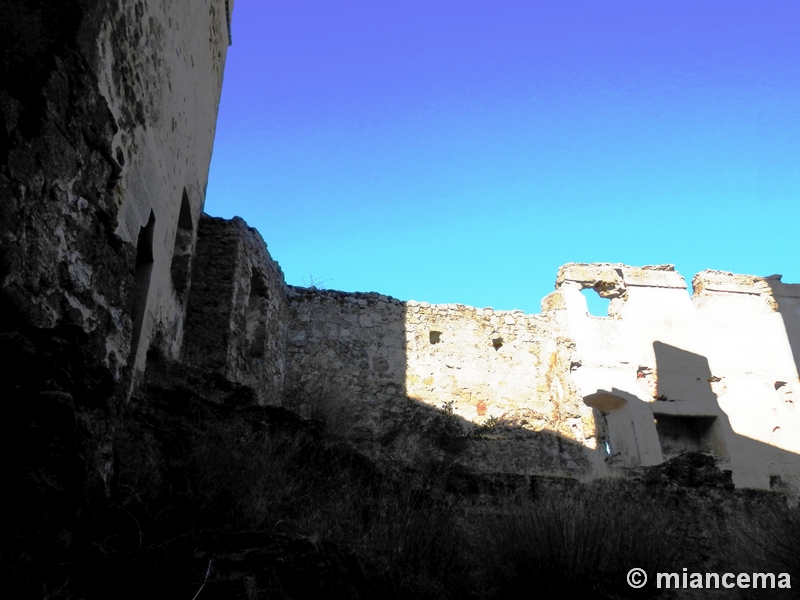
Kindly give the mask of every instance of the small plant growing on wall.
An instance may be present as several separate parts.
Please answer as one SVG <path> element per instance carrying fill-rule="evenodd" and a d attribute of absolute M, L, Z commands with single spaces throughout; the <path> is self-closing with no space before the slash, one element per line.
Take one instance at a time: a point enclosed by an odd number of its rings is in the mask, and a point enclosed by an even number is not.
<path fill-rule="evenodd" d="M 328 279 L 315 278 L 310 272 L 308 280 L 307 282 L 305 278 L 300 278 L 304 286 L 311 290 L 323 290 L 327 289 L 327 284 L 332 280 Z"/>
<path fill-rule="evenodd" d="M 478 425 L 467 434 L 467 436 L 476 439 L 487 439 L 486 434 L 493 429 L 497 428 L 498 426 L 502 425 L 502 420 L 494 416 L 491 416 L 482 423 L 483 424 Z"/>

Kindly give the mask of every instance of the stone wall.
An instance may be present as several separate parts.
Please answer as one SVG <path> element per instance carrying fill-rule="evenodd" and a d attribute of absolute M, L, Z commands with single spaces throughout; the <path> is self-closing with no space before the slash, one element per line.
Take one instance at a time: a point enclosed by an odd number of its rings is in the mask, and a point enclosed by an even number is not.
<path fill-rule="evenodd" d="M 180 349 L 194 238 L 203 204 L 227 46 L 230 4 L 223 0 L 178 0 L 167 2 L 136 0 L 66 0 L 62 2 L 7 0 L 0 9 L 3 31 L 0 49 L 6 73 L 0 88 L 0 163 L 0 268 L 2 313 L 9 319 L 3 330 L 25 324 L 43 333 L 65 328 L 82 337 L 83 372 L 121 384 L 131 370 L 142 371 L 150 346 L 175 359 Z"/>
<path fill-rule="evenodd" d="M 405 337 L 405 304 L 395 299 L 374 293 L 364 294 L 289 287 L 289 328 L 287 348 L 287 399 L 306 415 L 325 419 L 332 428 L 357 438 L 369 447 L 389 423 L 405 418 L 408 408 L 405 391 L 406 366 Z"/>
<path fill-rule="evenodd" d="M 200 222 L 186 321 L 186 332 L 182 358 L 185 362 L 221 373 L 229 380 L 253 387 L 263 404 L 280 404 L 283 391 L 286 362 L 285 351 L 289 321 L 287 313 L 287 288 L 280 268 L 271 258 L 263 240 L 256 230 L 248 227 L 242 219 L 226 220 L 203 215 Z"/>
<path fill-rule="evenodd" d="M 7 470 L 6 485 L 13 490 L 11 534 L 3 533 L 17 557 L 33 552 L 58 552 L 79 538 L 80 522 L 112 494 L 115 480 L 115 443 L 125 429 L 125 414 L 149 356 L 177 359 L 180 351 L 196 231 L 203 204 L 227 46 L 230 3 L 223 0 L 6 0 L 0 3 L 0 327 L 0 393 L 5 405 L 0 434 L 5 454 L 19 456 Z"/>
<path fill-rule="evenodd" d="M 49 438 L 66 440 L 70 455 L 106 487 L 113 467 L 113 421 L 146 372 L 148 360 L 183 361 L 254 389 L 260 404 L 284 403 L 320 419 L 368 452 L 410 460 L 450 458 L 476 470 L 599 476 L 616 468 L 657 464 L 683 449 L 713 452 L 741 486 L 766 488 L 800 483 L 800 418 L 796 399 L 800 393 L 800 286 L 783 284 L 778 275 L 764 278 L 709 271 L 696 275 L 691 298 L 684 280 L 670 265 L 639 267 L 605 263 L 564 265 L 539 314 L 397 300 L 386 296 L 288 287 L 259 234 L 240 219 L 226 221 L 201 215 L 233 8 L 229 0 L 64 0 L 8 0 L 0 5 L 0 49 L 6 74 L 0 89 L 0 346 L 15 358 L 4 367 L 0 384 L 16 411 L 7 420 L 9 438 L 23 443 L 29 429 L 46 430 L 40 415 L 67 415 Z M 582 291 L 588 288 L 611 300 L 608 316 L 590 317 Z M 33 364 L 38 377 L 24 380 Z"/>
<path fill-rule="evenodd" d="M 595 434 L 590 411 L 581 401 L 569 377 L 574 346 L 570 340 L 559 336 L 561 329 L 558 319 L 547 315 L 527 315 L 519 311 L 495 311 L 490 308 L 475 308 L 463 305 L 434 305 L 410 301 L 405 326 L 407 342 L 407 394 L 432 405 L 450 404 L 455 414 L 472 422 L 481 423 L 491 419 L 533 430 L 547 429 L 576 441 L 590 443 Z"/>
<path fill-rule="evenodd" d="M 298 288 L 290 288 L 287 396 L 304 412 L 335 422 L 335 428 L 377 453 L 383 449 L 411 460 L 425 453 L 442 454 L 408 430 L 435 438 L 447 429 L 452 447 L 460 447 L 455 459 L 476 470 L 528 473 L 588 474 L 595 432 L 591 409 L 582 403 L 569 379 L 573 346 L 568 340 L 558 337 L 558 319 L 456 305 L 434 305 L 416 302 L 403 302 L 378 294 L 358 294 Z"/>
<path fill-rule="evenodd" d="M 136 246 L 134 305 L 132 309 L 132 368 L 143 371 L 148 349 L 155 345 L 161 353 L 176 359 L 182 345 L 184 313 L 190 281 L 194 240 L 204 201 L 226 55 L 229 42 L 230 5 L 224 0 L 185 0 L 162 2 L 139 0 L 119 0 L 119 10 L 111 11 L 99 30 L 99 89 L 117 125 L 111 144 L 111 155 L 117 163 L 116 182 L 111 196 L 119 211 L 115 232 L 120 239 Z"/>
<path fill-rule="evenodd" d="M 543 300 L 541 314 L 395 300 L 379 294 L 355 294 L 299 288 L 289 288 L 287 398 L 309 413 L 340 421 L 338 428 L 363 445 L 420 455 L 419 443 L 393 444 L 398 422 L 417 423 L 414 427 L 435 436 L 435 420 L 444 414 L 462 438 L 457 460 L 477 470 L 601 476 L 616 468 L 658 464 L 684 450 L 713 452 L 740 486 L 765 488 L 790 485 L 800 481 L 799 423 L 794 401 L 799 389 L 794 355 L 800 330 L 800 287 L 781 284 L 778 277 L 760 278 L 705 271 L 694 278 L 695 294 L 690 298 L 684 279 L 669 265 L 644 267 L 599 263 L 566 265 L 559 271 L 555 291 Z M 589 288 L 611 300 L 608 317 L 590 316 L 582 290 Z"/>

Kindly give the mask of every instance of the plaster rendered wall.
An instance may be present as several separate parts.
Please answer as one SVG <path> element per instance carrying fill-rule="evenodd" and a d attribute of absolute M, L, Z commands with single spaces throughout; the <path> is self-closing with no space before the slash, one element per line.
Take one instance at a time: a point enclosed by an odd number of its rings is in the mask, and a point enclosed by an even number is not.
<path fill-rule="evenodd" d="M 738 476 L 744 486 L 762 487 L 784 483 L 800 486 L 800 409 L 797 405 L 800 392 L 798 377 L 798 345 L 800 341 L 800 285 L 782 284 L 779 276 L 764 278 L 705 270 L 694 277 L 694 301 L 700 321 L 709 338 L 710 345 L 709 362 L 716 381 L 711 384 L 721 408 L 729 418 L 736 442 L 730 445 L 731 460 L 738 466 Z"/>
<path fill-rule="evenodd" d="M 111 196 L 119 211 L 115 234 L 138 247 L 134 295 L 131 366 L 141 371 L 153 340 L 160 351 L 176 359 L 183 338 L 183 319 L 194 238 L 203 205 L 229 37 L 230 8 L 226 0 L 119 0 L 119 7 L 104 20 L 98 36 L 99 88 L 117 125 L 110 152 L 117 164 L 117 181 Z"/>
<path fill-rule="evenodd" d="M 560 270 L 556 286 L 566 308 L 569 336 L 574 339 L 579 366 L 571 375 L 587 403 L 603 409 L 616 459 L 627 465 L 660 463 L 678 448 L 713 451 L 732 472 L 734 481 L 739 486 L 765 488 L 800 482 L 800 457 L 797 439 L 800 425 L 794 403 L 798 380 L 793 348 L 797 342 L 798 286 L 785 286 L 775 278 L 769 279 L 709 271 L 698 274 L 694 280 L 694 297 L 689 296 L 684 279 L 668 265 L 639 268 L 616 264 L 568 265 Z M 582 288 L 592 288 L 612 300 L 608 317 L 589 316 Z"/>

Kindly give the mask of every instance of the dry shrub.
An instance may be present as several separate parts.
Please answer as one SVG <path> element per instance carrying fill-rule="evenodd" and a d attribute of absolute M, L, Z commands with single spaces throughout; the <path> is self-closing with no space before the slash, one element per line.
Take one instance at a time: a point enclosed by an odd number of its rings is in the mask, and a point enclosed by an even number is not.
<path fill-rule="evenodd" d="M 510 509 L 507 515 L 500 517 L 487 536 L 490 540 L 500 595 L 505 598 L 529 597 L 533 589 L 547 598 L 568 590 L 577 598 L 600 597 L 622 597 L 631 591 L 624 580 L 628 570 L 637 567 L 645 569 L 651 582 L 656 571 L 671 571 L 676 564 L 684 541 L 676 530 L 676 514 L 667 508 L 668 502 L 659 496 L 640 492 L 629 493 L 607 485 L 576 486 L 568 490 L 550 490 L 534 499 L 526 499 Z M 639 598 L 648 596 L 648 588 L 634 591 Z"/>
<path fill-rule="evenodd" d="M 335 438 L 342 439 L 353 433 L 360 419 L 359 414 L 364 410 L 355 402 L 356 396 L 348 384 L 338 379 L 315 373 L 304 378 L 304 381 L 293 389 L 287 391 L 283 403 L 285 407 L 296 412 L 304 418 L 319 421 L 324 425 L 326 433 Z"/>
<path fill-rule="evenodd" d="M 729 522 L 727 542 L 719 547 L 721 559 L 731 567 L 727 570 L 741 572 L 788 573 L 793 583 L 800 582 L 800 506 L 788 506 L 780 498 L 765 495 L 742 507 L 732 515 Z M 762 596 L 757 596 L 757 592 L 752 591 L 753 597 L 770 597 L 770 591 L 762 592 Z"/>

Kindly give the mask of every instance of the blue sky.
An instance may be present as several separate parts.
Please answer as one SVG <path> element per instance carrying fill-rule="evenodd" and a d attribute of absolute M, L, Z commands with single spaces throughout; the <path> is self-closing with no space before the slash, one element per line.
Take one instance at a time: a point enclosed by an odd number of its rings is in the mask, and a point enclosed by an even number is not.
<path fill-rule="evenodd" d="M 800 1 L 661 1 L 283 0 L 236 0 L 205 210 L 213 216 L 240 216 L 260 231 L 290 283 L 353 291 L 377 291 L 400 298 L 539 312 L 540 299 L 552 290 L 558 267 L 567 262 L 622 262 L 634 265 L 673 263 L 686 278 L 706 268 L 761 275 L 783 273 L 785 282 L 799 282 L 800 140 Z"/>

